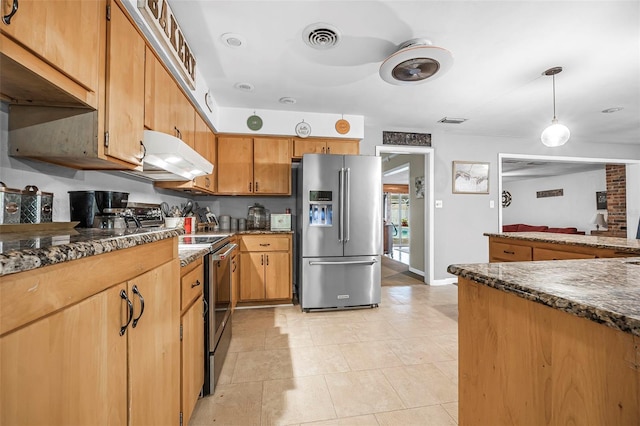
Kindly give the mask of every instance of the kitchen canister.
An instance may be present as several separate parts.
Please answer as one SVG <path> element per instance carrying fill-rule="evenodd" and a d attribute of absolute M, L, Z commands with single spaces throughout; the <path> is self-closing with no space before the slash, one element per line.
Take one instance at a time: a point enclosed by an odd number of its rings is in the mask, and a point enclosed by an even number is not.
<path fill-rule="evenodd" d="M 21 191 L 21 204 L 20 223 L 43 223 L 52 222 L 53 197 L 53 193 L 40 191 L 36 185 L 27 185 L 23 191 Z"/>
<path fill-rule="evenodd" d="M 20 223 L 20 211 L 21 207 L 22 191 L 18 189 L 7 188 L 4 183 L 0 182 L 0 224 L 13 224 Z"/>
<path fill-rule="evenodd" d="M 227 230 L 229 230 L 231 225 L 231 217 L 228 215 L 222 215 L 218 217 L 219 221 L 220 229 Z"/>
<path fill-rule="evenodd" d="M 239 218 L 238 221 L 238 231 L 245 231 L 246 229 L 246 219 L 244 218 Z"/>
<path fill-rule="evenodd" d="M 238 229 L 239 220 L 236 218 L 231 218 L 230 225 L 230 230 L 235 231 Z"/>

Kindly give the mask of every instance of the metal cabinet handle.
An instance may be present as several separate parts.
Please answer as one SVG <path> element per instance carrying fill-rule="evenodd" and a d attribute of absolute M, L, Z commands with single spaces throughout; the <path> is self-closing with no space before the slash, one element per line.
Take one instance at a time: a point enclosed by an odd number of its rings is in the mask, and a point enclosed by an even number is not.
<path fill-rule="evenodd" d="M 325 154 L 325 148 L 323 145 L 322 149 L 322 153 Z"/>
<path fill-rule="evenodd" d="M 127 328 L 131 322 L 133 318 L 133 304 L 130 299 L 129 299 L 125 290 L 121 290 L 120 295 L 121 299 L 126 300 L 126 301 L 128 305 L 129 314 L 128 315 L 128 319 L 125 325 L 121 326 L 119 334 L 121 336 L 123 336 Z"/>
<path fill-rule="evenodd" d="M 142 141 L 140 141 L 142 156 L 141 155 L 140 160 L 142 160 L 146 157 L 146 153 L 147 153 L 146 147 Z"/>
<path fill-rule="evenodd" d="M 270 243 L 260 243 L 259 245 L 262 247 L 266 247 L 270 246 Z"/>
<path fill-rule="evenodd" d="M 17 0 L 13 0 L 12 8 L 11 12 L 7 15 L 3 16 L 3 21 L 6 25 L 10 25 L 11 18 L 17 13 L 19 5 Z"/>
<path fill-rule="evenodd" d="M 191 283 L 191 288 L 194 288 L 201 285 L 200 281 L 198 280 L 196 280 L 196 282 L 192 284 Z"/>
<path fill-rule="evenodd" d="M 205 185 L 208 189 L 210 186 L 210 179 L 207 177 L 205 177 Z"/>
<path fill-rule="evenodd" d="M 203 311 L 203 317 L 205 317 L 209 310 L 209 306 L 207 301 L 204 297 L 203 300 L 202 298 L 204 306 Z"/>
<path fill-rule="evenodd" d="M 515 255 L 515 253 L 516 252 L 512 251 L 503 250 L 503 253 L 508 254 Z"/>
<path fill-rule="evenodd" d="M 249 182 L 249 192 L 252 192 L 252 182 Z"/>
<path fill-rule="evenodd" d="M 137 325 L 137 324 L 144 312 L 145 304 L 144 299 L 141 294 L 136 285 L 134 285 L 132 289 L 133 293 L 137 295 L 139 297 L 141 305 L 141 310 L 139 316 L 133 320 L 132 326 L 134 329 Z"/>
<path fill-rule="evenodd" d="M 266 265 L 269 266 L 269 258 L 267 254 L 266 257 Z"/>
<path fill-rule="evenodd" d="M 236 264 L 235 258 L 232 262 L 232 267 L 233 265 L 232 272 L 232 273 L 236 271 L 237 267 L 237 262 Z"/>
<path fill-rule="evenodd" d="M 258 186 L 259 182 L 255 182 L 255 192 L 258 192 L 259 191 Z"/>
<path fill-rule="evenodd" d="M 327 147 L 327 154 L 330 154 L 330 147 Z"/>
<path fill-rule="evenodd" d="M 264 255 L 261 255 L 261 266 L 264 266 Z"/>

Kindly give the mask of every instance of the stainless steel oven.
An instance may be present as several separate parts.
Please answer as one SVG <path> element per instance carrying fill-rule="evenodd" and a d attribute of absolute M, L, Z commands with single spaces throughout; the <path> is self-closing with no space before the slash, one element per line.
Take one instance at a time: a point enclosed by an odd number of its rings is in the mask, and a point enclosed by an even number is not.
<path fill-rule="evenodd" d="M 213 393 L 228 351 L 232 333 L 231 326 L 231 276 L 232 272 L 231 260 L 237 245 L 229 242 L 228 238 L 213 247 L 212 252 L 205 257 L 205 281 L 204 296 L 208 306 L 208 311 L 205 317 L 205 378 L 203 394 L 208 395 Z"/>

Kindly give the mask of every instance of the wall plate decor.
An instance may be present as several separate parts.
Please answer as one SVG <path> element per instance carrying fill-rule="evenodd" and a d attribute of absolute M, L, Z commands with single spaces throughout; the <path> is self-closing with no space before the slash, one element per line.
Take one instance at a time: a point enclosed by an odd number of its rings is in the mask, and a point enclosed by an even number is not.
<path fill-rule="evenodd" d="M 512 196 L 509 191 L 504 190 L 503 192 L 502 190 L 502 207 L 507 207 L 511 204 L 512 200 Z"/>
<path fill-rule="evenodd" d="M 453 193 L 464 194 L 489 194 L 489 162 L 453 161 L 452 171 Z"/>
<path fill-rule="evenodd" d="M 254 131 L 260 130 L 262 127 L 263 123 L 262 118 L 254 114 L 247 119 L 247 124 L 248 128 Z"/>
<path fill-rule="evenodd" d="M 338 133 L 343 135 L 349 132 L 350 128 L 350 124 L 347 120 L 343 119 L 339 119 L 335 124 L 335 128 Z"/>
<path fill-rule="evenodd" d="M 303 121 L 296 125 L 295 130 L 296 133 L 299 137 L 304 138 L 310 136 L 311 132 L 311 126 L 307 123 Z"/>

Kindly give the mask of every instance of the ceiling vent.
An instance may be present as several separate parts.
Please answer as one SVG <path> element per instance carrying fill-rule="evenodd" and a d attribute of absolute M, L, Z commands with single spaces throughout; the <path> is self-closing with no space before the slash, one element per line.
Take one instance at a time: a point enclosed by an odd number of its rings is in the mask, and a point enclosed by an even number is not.
<path fill-rule="evenodd" d="M 400 45 L 398 50 L 383 61 L 379 71 L 381 78 L 388 83 L 396 85 L 413 85 L 422 83 L 429 79 L 432 80 L 446 72 L 451 66 L 453 62 L 453 57 L 449 51 L 441 47 L 433 46 L 429 40 L 421 39 L 412 39 Z"/>
<path fill-rule="evenodd" d="M 305 28 L 302 35 L 305 43 L 312 48 L 320 50 L 325 50 L 333 48 L 340 42 L 341 36 L 339 30 L 334 26 L 324 23 L 316 23 L 310 25 Z"/>
<path fill-rule="evenodd" d="M 460 124 L 468 120 L 467 119 L 461 118 L 459 118 L 445 117 L 439 120 L 438 119 L 438 123 L 451 124 Z"/>

